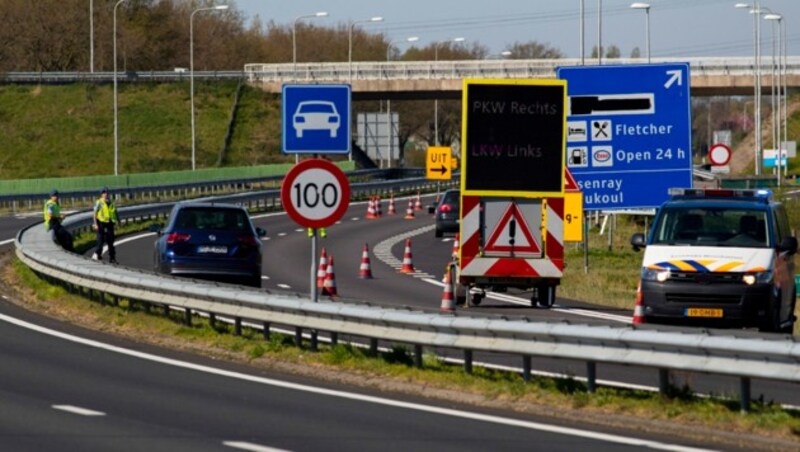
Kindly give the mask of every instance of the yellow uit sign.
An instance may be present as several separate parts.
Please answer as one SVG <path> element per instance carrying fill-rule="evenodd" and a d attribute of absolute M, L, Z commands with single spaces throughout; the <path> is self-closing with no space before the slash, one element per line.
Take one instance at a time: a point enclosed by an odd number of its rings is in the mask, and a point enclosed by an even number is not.
<path fill-rule="evenodd" d="M 430 180 L 451 180 L 453 167 L 451 160 L 451 147 L 428 147 L 426 158 L 426 178 Z"/>
<path fill-rule="evenodd" d="M 583 194 L 580 192 L 566 192 L 564 196 L 564 242 L 583 242 Z"/>

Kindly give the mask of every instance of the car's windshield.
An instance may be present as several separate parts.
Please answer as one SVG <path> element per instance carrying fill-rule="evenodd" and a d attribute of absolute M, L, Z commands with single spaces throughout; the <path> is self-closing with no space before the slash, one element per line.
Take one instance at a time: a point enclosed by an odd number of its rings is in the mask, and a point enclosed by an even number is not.
<path fill-rule="evenodd" d="M 335 113 L 335 110 L 332 104 L 324 103 L 308 103 L 306 104 L 301 104 L 299 107 L 299 113 Z"/>
<path fill-rule="evenodd" d="M 655 227 L 652 244 L 659 244 L 709 246 L 754 247 L 769 247 L 769 237 L 767 233 L 767 212 L 761 210 L 706 207 L 665 207 Z"/>
<path fill-rule="evenodd" d="M 180 210 L 175 222 L 175 228 L 180 230 L 191 229 L 202 229 L 236 231 L 247 231 L 250 229 L 249 220 L 246 213 L 242 210 L 226 208 L 200 207 L 189 207 Z"/>

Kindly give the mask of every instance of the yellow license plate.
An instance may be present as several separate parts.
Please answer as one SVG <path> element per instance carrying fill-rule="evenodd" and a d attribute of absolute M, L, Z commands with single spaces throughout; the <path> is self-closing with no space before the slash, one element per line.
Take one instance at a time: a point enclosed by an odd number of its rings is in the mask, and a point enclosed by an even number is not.
<path fill-rule="evenodd" d="M 695 317 L 718 318 L 723 318 L 723 309 L 703 308 L 687 308 L 684 314 L 688 317 Z"/>

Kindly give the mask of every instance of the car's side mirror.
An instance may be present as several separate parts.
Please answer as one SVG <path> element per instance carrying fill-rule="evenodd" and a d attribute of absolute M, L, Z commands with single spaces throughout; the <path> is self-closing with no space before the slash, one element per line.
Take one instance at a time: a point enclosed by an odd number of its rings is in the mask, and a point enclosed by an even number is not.
<path fill-rule="evenodd" d="M 642 248 L 646 248 L 646 239 L 644 233 L 636 233 L 631 236 L 630 243 L 635 251 L 639 251 Z"/>
<path fill-rule="evenodd" d="M 428 214 L 434 214 L 435 212 L 436 206 L 434 205 L 429 205 L 428 208 Z"/>
<path fill-rule="evenodd" d="M 152 233 L 157 233 L 155 234 L 161 235 L 163 226 L 162 224 L 156 223 L 157 224 L 152 224 L 148 227 L 148 231 Z"/>
<path fill-rule="evenodd" d="M 798 243 L 797 238 L 793 237 L 785 237 L 782 241 L 779 248 L 781 252 L 786 252 L 790 255 L 794 255 L 797 251 L 798 247 Z"/>
<path fill-rule="evenodd" d="M 262 237 L 266 236 L 266 230 L 263 229 L 259 227 L 256 228 L 256 235 L 257 233 L 258 237 Z"/>

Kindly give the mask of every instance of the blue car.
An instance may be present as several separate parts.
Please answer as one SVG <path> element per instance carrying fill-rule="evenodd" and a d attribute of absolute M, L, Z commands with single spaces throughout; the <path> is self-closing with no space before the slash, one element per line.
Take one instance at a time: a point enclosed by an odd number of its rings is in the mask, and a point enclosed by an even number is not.
<path fill-rule="evenodd" d="M 170 214 L 167 226 L 157 232 L 159 237 L 155 244 L 154 259 L 154 268 L 156 272 L 172 275 L 235 282 L 257 287 L 261 286 L 262 246 L 260 238 L 265 235 L 265 231 L 254 227 L 246 210 L 236 205 L 212 203 L 182 202 L 175 205 Z"/>

